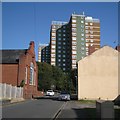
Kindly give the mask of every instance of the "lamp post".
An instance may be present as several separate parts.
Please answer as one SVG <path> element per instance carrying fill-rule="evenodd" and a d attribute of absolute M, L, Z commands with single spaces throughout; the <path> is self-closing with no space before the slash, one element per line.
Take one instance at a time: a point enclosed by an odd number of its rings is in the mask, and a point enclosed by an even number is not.
<path fill-rule="evenodd" d="M 77 81 L 77 76 L 75 76 L 76 84 L 76 95 L 78 90 L 77 88 L 77 84 L 78 86 Z"/>

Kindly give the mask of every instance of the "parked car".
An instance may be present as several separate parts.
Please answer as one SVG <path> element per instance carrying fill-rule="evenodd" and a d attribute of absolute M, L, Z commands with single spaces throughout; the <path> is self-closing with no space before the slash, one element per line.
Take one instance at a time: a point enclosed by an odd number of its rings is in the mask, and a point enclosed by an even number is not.
<path fill-rule="evenodd" d="M 59 96 L 58 99 L 59 100 L 68 100 L 69 102 L 70 98 L 70 94 L 68 92 L 64 91 L 62 91 Z"/>
<path fill-rule="evenodd" d="M 54 96 L 54 94 L 55 94 L 53 90 L 48 90 L 46 93 L 46 95 L 50 96 Z"/>

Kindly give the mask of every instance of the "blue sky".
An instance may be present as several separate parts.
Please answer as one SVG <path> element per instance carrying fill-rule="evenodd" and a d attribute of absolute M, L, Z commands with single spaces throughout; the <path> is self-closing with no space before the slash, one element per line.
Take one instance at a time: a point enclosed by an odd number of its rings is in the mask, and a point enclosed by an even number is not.
<path fill-rule="evenodd" d="M 21 49 L 28 48 L 30 40 L 34 40 L 35 42 L 35 47 L 36 57 L 37 59 L 38 46 L 39 42 L 43 44 L 44 43 L 49 43 L 50 39 L 50 30 L 51 22 L 56 20 L 57 21 L 64 21 L 68 22 L 70 18 L 70 15 L 74 12 L 78 14 L 82 14 L 83 10 L 86 16 L 93 16 L 91 17 L 100 19 L 100 23 L 101 29 L 100 28 L 101 34 L 101 46 L 108 45 L 114 48 L 117 44 L 118 38 L 118 3 L 112 2 L 71 2 L 73 3 L 67 2 L 62 2 L 58 3 L 50 2 L 25 2 L 15 2 L 17 3 L 11 2 L 7 2 L 2 4 L 2 48 L 5 49 Z M 113 42 L 116 41 L 116 43 Z"/>

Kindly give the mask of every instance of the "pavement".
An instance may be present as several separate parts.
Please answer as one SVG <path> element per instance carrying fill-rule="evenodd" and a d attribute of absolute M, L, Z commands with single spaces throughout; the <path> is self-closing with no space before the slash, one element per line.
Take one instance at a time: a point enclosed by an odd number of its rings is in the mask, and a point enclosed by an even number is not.
<path fill-rule="evenodd" d="M 18 103 L 26 101 L 25 99 L 21 98 L 17 99 L 19 98 L 15 99 L 4 99 L 0 100 L 0 106 L 3 106 L 11 104 Z"/>
<path fill-rule="evenodd" d="M 67 102 L 67 103 L 61 111 L 57 117 L 58 118 L 73 118 L 71 119 L 76 118 L 78 119 L 79 118 L 90 118 L 94 119 L 96 116 L 96 108 L 95 103 L 91 103 L 87 104 L 85 103 L 81 103 L 78 101 L 71 101 Z"/>

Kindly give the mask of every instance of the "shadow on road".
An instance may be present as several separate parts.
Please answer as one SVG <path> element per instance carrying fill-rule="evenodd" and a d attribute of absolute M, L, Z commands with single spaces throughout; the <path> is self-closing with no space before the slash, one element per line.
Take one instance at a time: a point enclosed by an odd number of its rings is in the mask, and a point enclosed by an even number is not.
<path fill-rule="evenodd" d="M 89 119 L 87 118 L 94 120 L 99 119 L 97 120 L 101 119 L 97 117 L 96 112 L 96 108 L 81 108 L 77 109 L 73 108 L 73 109 L 77 116 L 77 119 L 84 118 L 85 119 Z M 115 120 L 119 120 L 118 119 L 120 120 L 120 109 L 116 109 L 114 110 Z"/>
<path fill-rule="evenodd" d="M 73 109 L 77 116 L 77 119 L 83 118 L 86 119 L 84 118 L 89 119 L 87 118 L 94 120 L 97 118 L 96 115 L 96 108 L 78 108 L 80 109 L 73 108 Z"/>
<path fill-rule="evenodd" d="M 34 97 L 34 99 L 46 99 L 57 100 L 58 102 L 58 96 L 41 96 L 39 97 Z M 77 100 L 77 95 L 71 95 L 71 100 Z"/>

